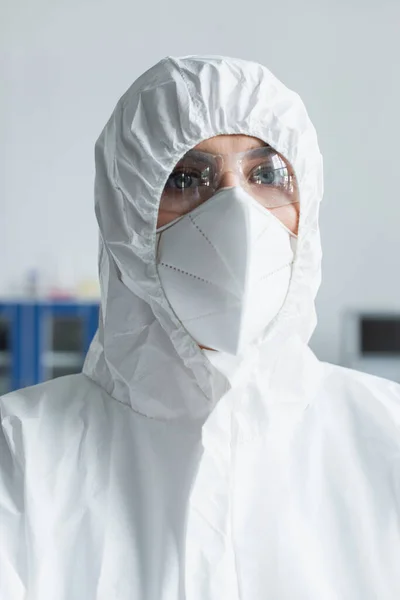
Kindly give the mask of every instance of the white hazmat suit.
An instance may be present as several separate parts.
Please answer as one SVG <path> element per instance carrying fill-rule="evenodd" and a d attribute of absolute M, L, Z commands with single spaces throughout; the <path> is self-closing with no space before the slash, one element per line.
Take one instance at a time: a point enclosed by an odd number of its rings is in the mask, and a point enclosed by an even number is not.
<path fill-rule="evenodd" d="M 314 301 L 320 281 L 321 253 L 317 213 L 323 190 L 322 161 L 314 129 L 300 99 L 260 64 L 216 56 L 164 59 L 141 76 L 121 98 L 96 144 L 96 210 L 101 232 L 99 262 L 102 295 L 100 325 L 81 374 L 61 378 L 1 397 L 0 462 L 0 600 L 398 600 L 400 596 L 400 386 L 386 380 L 319 362 L 307 345 L 316 323 Z M 298 240 L 287 297 L 278 315 L 243 358 L 201 350 L 179 322 L 162 289 L 156 266 L 156 229 L 158 206 L 165 181 L 180 157 L 203 140 L 219 134 L 248 134 L 269 143 L 293 165 L 300 190 L 300 219 Z"/>

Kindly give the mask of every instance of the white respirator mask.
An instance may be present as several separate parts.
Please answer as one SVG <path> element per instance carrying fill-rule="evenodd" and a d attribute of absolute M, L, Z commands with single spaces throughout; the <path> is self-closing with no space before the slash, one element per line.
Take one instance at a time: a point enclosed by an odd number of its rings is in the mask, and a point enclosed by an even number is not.
<path fill-rule="evenodd" d="M 277 315 L 285 300 L 290 282 L 296 237 L 283 224 L 241 187 L 223 188 L 208 200 L 190 212 L 169 224 L 157 230 L 157 265 L 159 277 L 168 302 L 186 330 L 200 346 L 239 356 L 246 347 L 260 335 Z"/>

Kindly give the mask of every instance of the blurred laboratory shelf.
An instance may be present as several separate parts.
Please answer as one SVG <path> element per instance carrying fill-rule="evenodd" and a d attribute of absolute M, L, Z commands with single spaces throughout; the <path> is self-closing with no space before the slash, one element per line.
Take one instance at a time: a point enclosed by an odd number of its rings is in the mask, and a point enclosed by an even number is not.
<path fill-rule="evenodd" d="M 2 351 L 1 353 L 0 351 L 0 368 L 3 368 L 10 367 L 11 363 L 11 356 L 9 352 Z"/>
<path fill-rule="evenodd" d="M 81 367 L 82 361 L 82 357 L 80 352 L 72 352 L 50 351 L 52 352 L 47 352 L 43 355 L 42 362 L 43 367 L 49 369 L 57 368 L 78 369 Z"/>
<path fill-rule="evenodd" d="M 96 301 L 48 300 L 23 301 L 0 301 L 0 394 L 36 384 L 60 376 L 80 372 L 89 346 L 97 329 L 99 314 L 99 305 Z"/>

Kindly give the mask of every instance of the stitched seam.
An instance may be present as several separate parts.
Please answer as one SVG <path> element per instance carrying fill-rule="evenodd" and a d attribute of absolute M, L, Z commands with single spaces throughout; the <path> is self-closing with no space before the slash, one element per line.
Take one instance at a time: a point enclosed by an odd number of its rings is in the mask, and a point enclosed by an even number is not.
<path fill-rule="evenodd" d="M 222 313 L 221 312 L 221 310 L 217 310 L 219 311 L 214 311 L 206 314 L 195 317 L 189 318 L 185 318 L 185 323 L 193 321 L 200 319 L 218 314 Z M 234 308 L 236 308 L 236 306 L 231 307 Z"/>
<path fill-rule="evenodd" d="M 197 224 L 194 219 L 192 215 L 188 214 L 189 219 L 192 224 L 196 229 L 204 238 L 212 248 L 228 273 L 230 277 L 235 284 L 235 285 L 239 285 L 237 280 L 235 274 L 231 272 L 231 269 L 223 257 L 218 250 L 207 236 L 203 231 Z"/>
<path fill-rule="evenodd" d="M 132 406 L 131 402 L 127 403 L 119 399 L 110 392 L 104 387 L 95 379 L 83 372 L 82 371 L 82 375 L 88 379 L 92 383 L 99 388 L 100 391 L 105 394 L 113 401 L 121 405 L 134 414 L 147 419 L 168 424 L 174 420 L 165 417 L 153 416 L 144 412 L 142 412 L 137 408 Z M 201 393 L 206 399 L 207 405 L 210 405 L 212 401 L 208 398 L 196 381 L 195 384 L 198 388 Z"/>
<path fill-rule="evenodd" d="M 200 233 L 204 238 L 217 254 L 218 254 L 218 251 L 217 250 L 205 233 L 202 230 L 195 222 L 192 216 L 189 212 L 188 216 L 190 220 L 193 225 Z"/>
<path fill-rule="evenodd" d="M 262 277 L 258 280 L 259 282 L 264 280 L 281 271 L 292 265 L 293 265 L 293 261 L 290 262 L 272 272 Z"/>
<path fill-rule="evenodd" d="M 185 323 L 190 322 L 204 318 L 218 314 L 222 311 L 218 310 L 195 317 L 185 319 Z M 289 263 L 260 279 L 259 281 L 262 281 L 266 279 L 272 275 L 292 265 L 294 263 L 290 262 L 292 263 Z M 236 307 L 231 307 L 234 308 Z"/>
<path fill-rule="evenodd" d="M 267 232 L 271 225 L 271 223 L 268 223 L 258 236 L 257 235 L 256 242 L 257 242 L 261 239 L 263 235 Z"/>
<path fill-rule="evenodd" d="M 191 100 L 197 112 L 200 113 L 202 106 L 200 102 L 195 94 L 191 93 L 189 81 L 187 79 L 177 60 L 170 56 L 165 59 L 172 63 L 179 73 L 185 86 L 187 93 Z"/>
<path fill-rule="evenodd" d="M 193 274 L 185 271 L 174 266 L 162 262 L 158 264 L 160 265 L 158 266 L 163 266 L 185 275 L 189 276 L 193 278 L 206 283 L 213 286 L 218 287 L 220 287 L 218 285 L 211 282 Z"/>

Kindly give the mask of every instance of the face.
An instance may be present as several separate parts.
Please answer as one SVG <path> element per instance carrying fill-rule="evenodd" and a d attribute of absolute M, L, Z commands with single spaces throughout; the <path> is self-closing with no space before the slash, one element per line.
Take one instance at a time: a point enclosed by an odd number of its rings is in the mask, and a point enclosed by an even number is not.
<path fill-rule="evenodd" d="M 212 189 L 215 194 L 220 188 L 241 185 L 247 186 L 250 192 L 255 191 L 255 197 L 263 203 L 263 198 L 268 197 L 268 192 L 274 198 L 274 202 L 265 202 L 266 209 L 272 213 L 291 231 L 296 235 L 298 230 L 299 210 L 299 205 L 293 170 L 284 158 L 273 151 L 268 150 L 267 144 L 257 138 L 244 135 L 219 135 L 204 141 L 199 144 L 188 154 L 188 158 L 185 162 L 189 164 L 189 160 L 203 165 L 201 176 L 218 166 L 218 179 L 212 179 L 216 183 Z M 190 211 L 207 198 L 210 193 L 210 187 L 201 187 L 203 183 L 209 183 L 198 178 L 195 182 L 193 176 L 187 176 L 183 171 L 182 160 L 176 166 L 168 180 L 161 199 L 158 217 L 157 228 L 162 227 Z M 286 180 L 290 179 L 292 188 L 290 196 L 278 190 L 278 186 L 272 184 L 266 176 L 270 177 L 271 166 L 267 172 L 263 166 L 268 160 L 268 165 L 273 164 L 279 173 L 285 172 Z M 230 155 L 234 154 L 245 153 L 247 167 L 242 167 L 241 172 L 237 170 L 235 160 Z M 189 191 L 192 203 L 187 201 Z M 196 189 L 197 196 L 191 190 Z M 278 201 L 278 193 L 280 198 L 285 200 Z M 224 159 L 219 159 L 222 154 Z M 196 203 L 192 200 L 197 198 Z M 201 191 L 205 190 L 206 194 Z"/>

